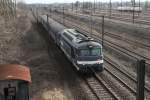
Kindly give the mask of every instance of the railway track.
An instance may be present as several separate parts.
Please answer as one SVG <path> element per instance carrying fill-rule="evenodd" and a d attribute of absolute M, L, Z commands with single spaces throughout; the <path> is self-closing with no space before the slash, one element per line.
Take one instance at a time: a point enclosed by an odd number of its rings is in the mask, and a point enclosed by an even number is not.
<path fill-rule="evenodd" d="M 104 44 L 106 44 L 106 45 L 119 51 L 135 59 L 143 59 L 149 62 L 146 62 L 147 65 L 150 66 L 150 58 L 147 57 L 134 52 L 135 51 L 130 50 L 119 45 L 115 43 L 113 43 L 107 40 L 105 40 Z M 101 39 L 96 36 L 98 35 L 92 34 L 94 38 L 95 38 L 101 41 Z"/>
<path fill-rule="evenodd" d="M 116 49 L 114 50 L 118 51 L 122 53 L 125 53 L 126 55 L 126 52 L 121 50 L 120 49 L 118 46 L 112 46 L 112 44 L 108 42 L 109 43 L 105 42 L 105 44 L 111 48 Z M 81 29 L 83 33 L 90 33 L 84 30 L 79 27 L 75 26 L 72 26 L 75 28 L 81 31 Z M 134 57 L 134 59 L 138 59 L 136 57 L 127 53 L 129 57 L 130 56 Z M 95 37 L 93 38 L 95 38 L 100 41 L 100 40 L 95 34 Z M 132 75 L 128 75 L 126 73 L 127 78 L 128 77 Z M 134 83 L 136 80 L 137 79 L 134 79 Z M 147 90 L 149 90 L 148 87 L 147 88 L 146 86 Z M 71 25 L 70 22 L 69 25 Z M 122 72 L 123 72 L 123 71 L 122 70 Z M 133 81 L 133 80 L 132 79 L 132 81 Z M 132 90 L 133 90 L 133 89 L 132 88 Z"/>
<path fill-rule="evenodd" d="M 118 80 L 122 85 L 122 87 L 126 87 L 129 91 L 129 92 L 134 94 L 135 96 L 136 94 L 136 85 L 137 87 L 136 83 L 137 85 L 137 80 L 134 78 L 130 76 L 132 75 L 129 75 L 127 71 L 120 69 L 123 68 L 112 61 L 107 57 L 105 56 L 104 58 L 106 66 L 105 64 L 105 71 L 106 71 Z M 150 91 L 150 88 L 146 86 L 145 85 L 146 100 L 149 100 L 150 98 L 150 93 L 149 95 Z"/>
<path fill-rule="evenodd" d="M 148 64 L 146 65 L 150 65 L 150 58 L 144 55 L 142 55 L 133 51 L 129 49 L 119 45 L 120 44 L 112 43 L 111 41 L 105 40 L 107 42 L 113 44 L 113 45 L 118 47 L 122 49 L 123 50 L 118 49 L 121 51 L 122 51 L 127 54 L 133 58 L 138 59 L 143 59 L 149 62 L 146 63 Z M 136 42 L 133 42 L 129 40 L 129 39 L 126 40 L 125 38 L 124 41 L 126 41 L 127 43 L 127 41 L 131 43 L 132 42 L 132 44 L 136 44 L 137 45 L 137 44 L 139 45 L 138 46 L 143 47 L 147 49 L 150 49 L 149 46 L 150 45 L 144 45 L 146 44 L 142 45 L 144 44 L 139 44 Z M 99 36 L 95 34 L 91 34 L 94 35 L 92 36 L 98 39 Z M 106 32 L 106 33 L 108 37 L 108 33 L 110 38 L 110 36 L 109 32 Z M 119 36 L 116 37 L 121 38 Z M 98 31 L 100 30 L 95 30 Z M 113 35 L 112 33 L 111 36 Z M 99 40 L 101 41 L 100 38 Z M 86 26 L 87 26 L 87 25 L 86 24 Z M 87 31 L 87 33 L 88 33 L 88 32 Z M 116 36 L 116 35 L 115 34 L 115 36 Z M 125 50 L 126 50 L 126 51 L 125 52 Z"/>
<path fill-rule="evenodd" d="M 146 60 L 146 61 L 150 61 L 150 58 L 139 54 L 132 51 L 119 45 L 120 44 L 112 43 L 111 41 L 105 40 L 105 43 L 112 47 L 113 47 L 126 54 L 130 56 L 135 59 L 142 59 L 142 58 Z M 73 27 L 75 27 L 80 30 L 81 30 L 85 33 L 89 33 L 86 29 L 86 31 L 82 29 L 81 29 L 79 25 L 77 26 L 78 25 L 73 25 Z M 92 34 L 92 38 L 93 37 L 98 40 L 101 41 L 101 37 L 100 37 L 96 34 Z M 149 46 L 148 45 L 144 45 L 145 48 L 149 49 Z M 147 62 L 148 65 L 150 65 L 150 63 Z M 132 42 L 130 40 L 126 40 L 129 42 L 129 41 Z M 110 34 L 108 33 L 106 32 L 106 34 Z M 119 36 L 116 37 L 121 38 Z M 68 20 L 71 21 L 72 22 L 72 20 Z M 140 44 L 141 46 L 143 45 L 141 44 Z M 72 24 L 72 23 L 68 23 L 71 24 Z M 112 33 L 111 36 L 113 35 Z M 77 24 L 79 24 L 78 22 Z"/>
<path fill-rule="evenodd" d="M 124 16 L 120 17 L 120 15 L 116 16 L 115 14 L 114 16 L 112 12 L 112 16 L 111 16 L 107 14 L 94 14 L 92 15 L 98 17 L 105 16 L 105 18 L 109 18 L 122 21 L 128 22 L 132 23 L 133 21 L 132 16 L 130 15 L 126 15 L 125 19 Z M 137 16 L 134 16 L 139 18 L 135 18 L 134 21 L 136 23 L 141 24 L 150 25 L 150 20 L 149 19 L 150 17 L 147 16 L 146 19 L 148 20 L 142 19 L 144 18 L 140 19 L 141 18 L 136 15 Z M 130 16 L 132 18 L 126 18 Z M 87 14 L 86 14 L 84 15 L 89 15 Z M 80 14 L 81 14 L 81 13 L 80 12 Z"/>
<path fill-rule="evenodd" d="M 122 35 L 117 35 L 111 32 L 105 31 L 105 35 L 110 36 L 108 37 L 113 37 L 118 39 L 129 43 L 134 45 L 138 45 L 138 46 L 143 48 L 150 49 L 150 45 L 145 44 L 138 41 L 133 40 L 120 36 Z M 100 27 L 97 26 L 101 25 L 97 23 L 93 23 L 94 26 L 93 27 L 96 31 L 100 31 Z M 83 22 L 82 20 L 82 25 L 83 25 L 87 26 L 86 22 Z"/>
<path fill-rule="evenodd" d="M 125 87 L 129 90 L 130 90 L 130 92 L 134 94 L 135 95 L 136 95 L 137 85 L 137 80 L 134 78 L 130 76 L 132 75 L 129 75 L 127 71 L 121 69 L 122 67 L 118 65 L 110 59 L 109 58 L 105 56 L 105 58 L 104 56 L 106 67 L 105 65 L 105 70 L 107 70 L 111 75 L 115 77 L 123 84 L 124 84 Z M 145 96 L 146 100 L 149 100 L 150 98 L 150 88 L 145 85 L 144 90 L 145 88 Z"/>
<path fill-rule="evenodd" d="M 122 69 L 122 67 L 113 61 L 111 59 L 105 56 L 104 59 L 106 63 L 108 63 L 109 65 L 111 65 L 111 68 L 109 67 L 109 69 L 108 70 L 110 70 L 110 69 L 115 69 L 116 71 L 115 72 L 114 71 L 110 71 L 116 73 L 116 72 L 119 72 L 116 74 L 121 73 L 122 75 L 126 76 L 129 80 L 133 81 L 133 83 L 137 83 L 137 81 L 136 78 L 132 77 L 126 70 Z M 147 92 L 150 92 L 150 88 L 148 86 L 145 86 L 145 89 Z M 130 82 L 125 80 L 126 82 Z M 120 75 L 118 75 L 119 77 Z M 135 89 L 134 91 L 136 91 Z M 133 85 L 131 84 L 131 85 Z M 113 67 L 112 67 L 113 66 Z M 106 68 L 107 69 L 107 68 Z M 133 87 L 132 87 L 133 88 Z M 133 90 L 133 89 L 132 89 Z"/>
<path fill-rule="evenodd" d="M 86 83 L 92 92 L 96 97 L 98 100 L 119 100 L 119 99 L 116 94 L 114 94 L 112 90 L 106 85 L 105 81 L 101 78 L 94 72 L 93 71 L 93 76 L 92 76 L 89 78 L 88 78 L 84 76 L 84 79 Z"/>
<path fill-rule="evenodd" d="M 132 18 L 133 17 L 133 13 L 131 12 L 123 12 L 115 10 L 111 10 L 111 15 L 115 16 L 113 17 L 118 16 L 127 17 Z M 100 9 L 94 12 L 96 13 L 93 14 L 100 15 L 105 15 L 109 17 L 110 17 L 110 9 L 104 10 L 101 9 L 100 11 Z M 136 18 L 143 18 L 143 17 L 145 18 L 149 18 L 149 14 L 150 16 L 149 12 L 144 12 L 140 13 L 136 12 L 135 15 Z M 78 13 L 82 14 L 84 12 L 82 11 L 78 11 Z M 88 11 L 86 12 L 91 13 L 91 10 L 88 10 L 90 11 Z M 73 12 L 76 13 L 76 11 Z M 85 14 L 86 14 L 86 13 L 85 12 Z"/>
<path fill-rule="evenodd" d="M 111 32 L 105 31 L 105 35 L 109 36 L 110 37 L 116 38 L 123 41 L 127 42 L 134 45 L 137 45 L 142 48 L 150 49 L 150 45 L 145 44 L 138 41 L 133 40 L 120 36 L 122 35 L 117 35 Z M 95 23 L 93 23 L 93 28 L 97 31 L 101 31 L 99 29 L 101 28 L 97 26 L 99 26 L 99 24 Z M 73 19 L 69 19 L 69 17 L 64 17 L 68 19 L 67 20 L 73 21 L 74 20 L 76 23 L 77 21 L 77 19 Z M 83 26 L 87 26 L 87 22 L 83 22 L 82 20 L 82 23 L 80 22 L 82 25 Z M 79 19 L 78 18 L 78 20 L 79 20 Z M 89 25 L 89 27 L 90 27 L 90 26 Z"/>
<path fill-rule="evenodd" d="M 108 17 L 110 16 L 106 16 L 104 17 L 109 18 L 122 21 L 128 22 L 132 23 L 133 21 L 134 20 L 130 18 L 126 18 L 114 16 Z M 134 23 L 148 25 L 150 25 L 150 20 L 146 20 L 136 19 L 135 17 L 134 22 Z M 100 16 L 95 15 L 95 16 L 100 17 Z"/>
<path fill-rule="evenodd" d="M 119 85 L 125 89 L 123 90 L 122 91 L 126 91 L 124 90 L 128 91 L 129 94 L 131 94 L 133 95 L 129 97 L 133 98 L 131 100 L 135 99 L 134 96 L 136 96 L 137 82 L 137 80 L 129 75 L 128 73 L 121 69 L 121 67 L 105 56 L 104 59 L 105 57 L 104 61 L 105 59 L 105 75 L 108 74 L 110 74 L 114 79 L 118 81 L 117 83 L 119 84 L 117 85 L 121 84 Z M 146 85 L 145 88 L 145 96 L 146 100 L 149 100 L 150 98 L 150 90 Z M 104 80 L 107 79 L 101 75 L 103 74 L 98 75 L 104 78 L 101 79 L 105 79 L 103 80 L 107 83 L 104 84 L 112 83 L 107 81 L 109 80 Z M 121 99 L 122 96 L 125 100 L 125 97 L 123 93 L 119 94 L 121 95 L 118 95 L 119 100 Z M 111 91 L 115 90 L 115 88 L 111 87 L 108 88 L 114 89 Z M 96 74 L 94 75 L 98 77 L 96 73 L 93 71 L 93 73 Z M 116 93 L 121 92 L 119 91 L 115 91 L 115 93 L 118 92 Z M 114 85 L 110 84 L 108 85 L 112 86 Z M 121 97 L 119 96 L 122 95 Z M 127 99 L 129 100 L 129 98 Z M 117 67 L 118 66 L 120 67 Z"/>
<path fill-rule="evenodd" d="M 135 45 L 137 45 L 142 48 L 149 49 L 150 51 L 150 45 L 145 44 L 138 41 L 133 41 L 135 40 L 128 39 L 119 35 L 113 34 L 115 33 L 105 32 L 105 35 L 108 35 L 109 37 L 113 37 L 117 39 L 122 40 L 128 43 Z"/>
<path fill-rule="evenodd" d="M 119 45 L 119 44 L 114 43 L 108 40 L 104 40 L 106 41 L 104 43 L 108 45 L 109 45 L 109 47 L 115 48 L 122 52 L 123 53 L 135 59 L 143 59 L 147 61 L 146 63 L 149 67 L 150 65 L 150 58 L 146 56 L 139 54 L 129 49 Z M 143 47 L 147 49 L 150 49 L 149 47 L 150 47 L 149 45 L 146 45 L 140 44 L 137 46 Z M 101 39 L 98 35 L 94 34 L 91 35 L 98 40 L 102 41 L 101 40 Z M 136 44 L 138 44 L 136 42 L 134 43 L 132 40 L 131 42 L 128 38 L 127 40 L 125 39 L 123 40 L 131 43 L 132 42 L 132 44 Z M 74 26 L 76 27 L 81 30 L 82 29 L 78 26 Z M 115 35 L 117 38 L 121 38 L 119 36 Z M 108 35 L 109 34 L 110 35 L 107 31 L 106 34 Z M 90 33 L 88 32 L 86 31 L 86 33 Z M 115 34 L 111 34 L 111 36 L 113 35 Z M 85 29 L 84 32 L 85 34 Z M 70 21 L 72 21 L 71 19 Z M 69 24 L 71 24 L 70 22 Z M 97 29 L 96 31 L 98 31 Z"/>
<path fill-rule="evenodd" d="M 126 99 L 131 100 L 135 99 L 136 92 L 135 88 L 136 90 L 136 82 L 134 85 L 132 80 L 132 83 L 131 80 L 129 81 L 130 80 L 124 77 L 126 76 L 121 76 L 122 75 L 124 74 L 120 73 L 120 74 L 121 78 L 119 78 L 116 74 L 115 74 L 111 72 L 116 72 L 113 68 L 105 68 L 105 72 L 101 74 L 98 74 L 91 69 L 92 72 L 94 73 L 92 78 L 83 78 L 85 79 L 88 86 L 91 90 L 98 100 L 103 100 L 101 99 L 105 100 L 107 99 L 111 100 L 115 100 Z M 112 81 L 111 82 L 108 78 L 104 77 L 108 75 L 109 73 L 111 76 L 112 77 L 116 80 L 117 80 L 117 82 L 120 86 L 124 88 L 122 91 L 120 91 L 120 89 L 116 88 L 118 87 L 114 85 Z M 125 89 L 126 89 L 126 91 L 130 91 L 134 96 L 135 97 L 131 96 L 130 95 L 130 99 L 127 94 L 123 91 Z M 146 96 L 150 97 L 149 96 L 149 95 L 146 91 Z M 122 78 L 125 79 L 125 82 L 121 79 Z M 128 81 L 131 82 L 127 84 L 126 81 Z M 110 63 L 109 64 L 109 65 L 113 66 Z M 107 63 L 108 61 L 110 62 L 108 59 Z M 108 67 L 108 65 L 106 66 Z"/>
<path fill-rule="evenodd" d="M 127 98 L 127 93 L 123 91 L 125 90 L 121 90 L 121 88 L 119 88 L 119 90 L 117 86 L 120 85 L 113 82 L 112 83 L 112 79 L 110 80 L 109 78 L 111 77 L 108 77 L 108 72 L 106 70 L 102 73 L 99 73 L 101 74 L 95 72 L 93 69 L 88 69 L 94 74 L 92 74 L 93 76 L 89 78 L 85 78 L 85 80 L 87 84 L 93 93 L 97 98 L 99 100 L 119 100 L 124 99 L 133 100 L 133 98 L 131 99 L 132 98 L 128 96 Z M 115 84 L 117 85 L 114 85 Z"/>
<path fill-rule="evenodd" d="M 142 55 L 129 49 L 119 45 L 119 44 L 111 42 L 112 41 L 106 40 L 104 40 L 108 43 L 114 44 L 113 45 L 118 47 L 122 49 L 118 49 L 121 51 L 126 51 L 123 53 L 127 52 L 129 53 L 125 53 L 136 59 L 143 59 L 149 62 L 146 63 L 149 65 L 150 65 L 150 58 L 148 56 Z M 124 40 L 120 39 L 123 37 L 110 33 L 111 32 L 105 32 L 105 36 L 106 35 L 112 38 L 113 37 L 117 38 L 119 40 L 125 41 L 125 42 L 133 45 L 137 45 L 143 49 L 144 48 L 148 50 L 150 50 L 150 45 L 148 45 L 138 42 L 133 41 L 126 38 L 122 39 Z M 98 39 L 98 35 L 96 34 L 92 34 L 94 37 Z M 96 31 L 99 31 L 97 28 Z M 101 41 L 100 38 L 99 40 Z"/>
<path fill-rule="evenodd" d="M 107 67 L 105 69 L 104 73 L 100 74 L 98 74 L 91 69 L 90 69 L 93 73 L 93 77 L 89 78 L 83 78 L 85 79 L 87 84 L 91 90 L 98 100 L 103 100 L 101 99 L 106 100 L 106 99 L 113 100 L 119 100 L 124 99 L 131 100 L 135 99 L 135 98 L 131 96 L 129 99 L 128 95 L 122 90 L 122 91 L 116 87 L 118 86 L 115 86 L 108 78 L 104 77 L 108 75 L 108 74 L 116 80 L 117 80 L 117 83 L 121 85 L 120 86 L 126 89 L 128 90 L 126 91 L 130 91 L 135 97 L 136 91 L 135 92 L 136 87 L 133 87 L 133 81 L 132 83 L 130 79 L 131 84 L 130 82 L 129 84 L 131 85 L 126 84 L 122 79 L 118 77 L 119 75 L 113 74 L 117 71 L 114 71 L 112 67 L 114 65 L 110 64 L 110 60 L 107 59 L 111 68 L 108 68 L 108 64 Z M 122 74 L 123 75 L 121 72 L 120 74 L 121 77 L 124 78 L 123 76 L 121 76 Z M 125 81 L 129 81 L 129 79 L 125 79 Z M 149 93 L 148 95 L 146 91 L 146 96 L 147 94 L 149 98 Z M 106 62 L 106 59 L 105 60 Z"/>
<path fill-rule="evenodd" d="M 68 13 L 69 12 L 65 13 L 67 16 L 70 16 L 74 18 L 76 17 L 78 20 L 77 16 L 78 17 L 79 15 L 82 19 L 83 16 L 90 19 L 90 15 L 86 14 L 72 13 L 70 12 Z M 101 20 L 101 17 L 103 16 L 96 16 L 95 15 L 94 20 L 97 20 L 96 23 L 98 23 L 98 24 L 102 22 L 98 20 Z M 116 22 L 117 20 L 112 20 L 114 19 L 110 20 L 110 18 L 105 19 L 108 20 L 109 20 L 113 22 Z M 146 29 L 148 28 L 148 25 L 145 26 L 141 28 Z M 60 12 L 61 14 L 63 13 L 61 12 Z M 75 17 L 73 17 L 74 15 Z M 93 14 L 93 16 L 94 16 L 94 15 Z M 83 21 L 84 21 L 84 20 L 83 19 Z M 120 20 L 120 21 L 121 21 L 122 20 Z M 125 21 L 124 20 L 124 22 L 125 22 Z M 135 20 L 135 22 L 136 22 L 136 21 Z M 140 24 L 140 26 L 141 26 L 141 25 Z M 118 21 L 119 21 L 119 20 L 118 20 Z"/>
<path fill-rule="evenodd" d="M 96 73 L 94 70 L 90 69 L 91 72 L 93 72 L 93 76 L 89 78 L 85 78 L 87 84 L 93 93 L 97 98 L 99 100 L 113 99 L 118 100 L 135 100 L 136 95 L 136 91 L 130 86 L 121 80 L 121 78 L 120 78 L 114 74 L 112 74 L 112 72 L 105 68 L 105 70 L 101 73 Z M 106 65 L 105 67 L 107 67 Z"/>

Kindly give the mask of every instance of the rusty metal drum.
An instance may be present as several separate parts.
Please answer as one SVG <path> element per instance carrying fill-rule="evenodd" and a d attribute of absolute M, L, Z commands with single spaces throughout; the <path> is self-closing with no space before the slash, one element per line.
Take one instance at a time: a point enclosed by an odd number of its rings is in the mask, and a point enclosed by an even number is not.
<path fill-rule="evenodd" d="M 0 65 L 0 96 L 1 100 L 29 100 L 29 85 L 31 82 L 31 78 L 30 71 L 29 67 L 15 64 L 9 64 L 7 65 Z"/>

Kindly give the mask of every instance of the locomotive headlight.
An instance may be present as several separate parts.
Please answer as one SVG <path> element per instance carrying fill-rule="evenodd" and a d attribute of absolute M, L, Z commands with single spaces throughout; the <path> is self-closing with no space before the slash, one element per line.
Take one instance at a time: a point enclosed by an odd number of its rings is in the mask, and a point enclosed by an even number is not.
<path fill-rule="evenodd" d="M 82 65 L 86 65 L 84 61 L 77 61 L 77 64 Z"/>
<path fill-rule="evenodd" d="M 99 59 L 97 60 L 97 64 L 99 64 L 103 63 L 103 60 Z"/>
<path fill-rule="evenodd" d="M 99 59 L 95 61 L 77 61 L 77 64 L 82 65 L 83 65 L 90 64 L 88 65 L 97 64 L 102 64 L 103 62 L 103 60 Z"/>

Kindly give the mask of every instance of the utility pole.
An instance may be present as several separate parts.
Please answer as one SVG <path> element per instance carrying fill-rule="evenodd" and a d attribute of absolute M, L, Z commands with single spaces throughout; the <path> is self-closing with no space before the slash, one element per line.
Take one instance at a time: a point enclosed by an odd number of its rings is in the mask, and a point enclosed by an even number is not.
<path fill-rule="evenodd" d="M 110 19 L 111 17 L 112 9 L 112 5 L 111 0 L 110 1 Z"/>
<path fill-rule="evenodd" d="M 122 0 L 121 1 L 121 16 L 122 14 L 122 9 L 123 5 L 122 4 Z"/>
<path fill-rule="evenodd" d="M 101 2 L 99 2 L 99 10 L 101 10 Z"/>
<path fill-rule="evenodd" d="M 137 61 L 137 95 L 136 100 L 144 100 L 144 92 L 145 78 L 145 60 L 139 60 L 141 61 Z"/>
<path fill-rule="evenodd" d="M 93 24 L 92 13 L 90 19 L 91 26 L 91 30 L 90 34 L 91 32 L 90 37 L 92 37 L 93 31 Z"/>
<path fill-rule="evenodd" d="M 95 0 L 94 1 L 94 15 L 95 13 Z"/>
<path fill-rule="evenodd" d="M 138 16 L 139 16 L 141 8 L 140 7 L 141 7 L 140 2 L 140 0 L 139 0 L 139 11 Z"/>
<path fill-rule="evenodd" d="M 17 6 L 16 0 L 15 1 L 14 6 L 15 4 L 15 11 L 14 9 L 15 13 L 15 19 L 17 14 L 17 12 L 16 14 Z"/>
<path fill-rule="evenodd" d="M 102 46 L 104 46 L 104 16 L 102 16 Z"/>
<path fill-rule="evenodd" d="M 92 8 L 92 3 L 91 6 L 91 13 L 90 20 L 91 30 L 90 34 L 91 32 L 90 37 L 92 37 L 93 29 L 93 25 L 92 14 L 93 16 L 92 11 L 93 11 Z"/>
<path fill-rule="evenodd" d="M 73 10 L 73 1 L 72 3 L 72 12 Z"/>
<path fill-rule="evenodd" d="M 50 7 L 50 18 L 52 15 L 52 11 Z"/>
<path fill-rule="evenodd" d="M 133 0 L 133 25 L 135 22 L 135 0 Z"/>
<path fill-rule="evenodd" d="M 145 10 L 146 12 L 149 4 L 148 0 L 146 0 L 145 3 L 144 7 L 145 5 Z"/>
<path fill-rule="evenodd" d="M 47 24 L 48 22 L 48 14 L 46 14 L 47 18 Z"/>
<path fill-rule="evenodd" d="M 75 7 L 76 5 L 76 14 L 77 16 L 78 4 L 78 3 L 76 3 Z"/>
<path fill-rule="evenodd" d="M 82 13 L 84 13 L 84 0 L 83 0 L 82 7 Z"/>
<path fill-rule="evenodd" d="M 63 12 L 62 15 L 63 13 L 63 24 L 65 24 L 65 20 L 64 9 L 64 3 L 63 5 L 63 10 L 62 8 Z"/>
<path fill-rule="evenodd" d="M 35 14 L 37 17 L 37 23 L 39 23 L 38 18 L 38 9 L 36 9 L 36 14 Z"/>

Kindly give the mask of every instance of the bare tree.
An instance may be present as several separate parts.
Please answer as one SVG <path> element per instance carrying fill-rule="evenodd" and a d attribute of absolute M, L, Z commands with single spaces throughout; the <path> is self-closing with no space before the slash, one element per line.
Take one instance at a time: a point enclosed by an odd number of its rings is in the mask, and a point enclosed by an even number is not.
<path fill-rule="evenodd" d="M 25 9 L 26 7 L 26 5 L 24 1 L 22 0 L 18 0 L 17 3 L 17 7 L 20 8 Z"/>
<path fill-rule="evenodd" d="M 5 19 L 7 17 L 12 18 L 10 17 L 15 17 L 16 8 L 15 4 L 16 6 L 15 2 L 16 4 L 16 0 L 0 0 L 0 14 L 1 16 L 5 16 Z"/>

